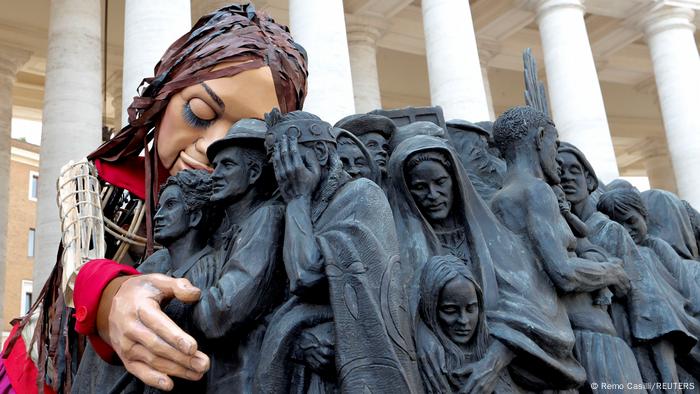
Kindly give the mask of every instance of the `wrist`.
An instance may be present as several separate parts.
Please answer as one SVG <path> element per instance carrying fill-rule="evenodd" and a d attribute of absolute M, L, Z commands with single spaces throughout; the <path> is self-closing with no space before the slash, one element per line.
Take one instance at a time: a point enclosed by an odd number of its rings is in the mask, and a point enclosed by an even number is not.
<path fill-rule="evenodd" d="M 97 333 L 105 342 L 110 343 L 109 322 L 109 316 L 112 305 L 112 301 L 124 282 L 128 280 L 131 276 L 119 276 L 110 281 L 104 290 L 100 298 L 99 304 L 96 317 L 96 327 Z"/>
<path fill-rule="evenodd" d="M 297 205 L 310 206 L 311 198 L 310 194 L 302 194 L 297 196 L 296 196 L 289 201 L 288 206 L 294 205 L 299 206 Z"/>

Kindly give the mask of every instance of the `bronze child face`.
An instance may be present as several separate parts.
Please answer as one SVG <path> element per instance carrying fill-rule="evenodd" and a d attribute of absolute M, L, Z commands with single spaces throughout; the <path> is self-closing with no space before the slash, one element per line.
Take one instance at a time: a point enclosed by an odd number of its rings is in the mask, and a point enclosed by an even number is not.
<path fill-rule="evenodd" d="M 645 218 L 637 211 L 632 211 L 624 218 L 622 218 L 620 222 L 630 234 L 635 243 L 639 244 L 644 241 L 647 237 L 647 226 Z"/>
<path fill-rule="evenodd" d="M 408 171 L 408 185 L 412 196 L 422 213 L 431 221 L 440 221 L 444 220 L 449 216 L 452 206 L 454 197 L 453 184 L 451 176 L 444 166 L 436 161 L 432 160 L 426 160 L 421 162 Z"/>
<path fill-rule="evenodd" d="M 443 333 L 452 341 L 456 344 L 462 346 L 468 344 L 473 336 L 478 322 L 479 314 L 479 309 L 477 296 L 475 287 L 470 281 L 461 276 L 457 276 L 446 284 L 441 291 L 438 306 L 438 320 Z"/>
<path fill-rule="evenodd" d="M 565 193 L 568 200 L 574 203 L 581 201 L 589 196 L 588 187 L 585 171 L 583 167 L 576 157 L 572 154 L 567 152 L 559 153 L 558 160 L 561 171 L 561 186 Z"/>
<path fill-rule="evenodd" d="M 186 208 L 183 194 L 179 186 L 175 185 L 168 185 L 161 195 L 158 209 L 154 218 L 154 236 L 156 241 L 164 245 L 168 245 L 173 241 L 183 236 L 189 229 L 189 214 Z"/>
<path fill-rule="evenodd" d="M 338 155 L 343 165 L 344 170 L 354 179 L 363 178 L 371 179 L 371 170 L 367 161 L 367 160 L 358 146 L 353 142 L 348 139 L 339 139 L 338 150 Z"/>
<path fill-rule="evenodd" d="M 378 167 L 385 172 L 387 163 L 389 146 L 387 139 L 380 134 L 379 133 L 369 132 L 358 137 L 367 148 Z"/>
<path fill-rule="evenodd" d="M 648 236 L 647 219 L 648 212 L 639 192 L 635 189 L 616 189 L 605 193 L 600 196 L 597 206 L 598 210 L 607 215 L 613 220 L 621 224 L 629 233 L 635 243 L 640 244 L 646 240 Z"/>

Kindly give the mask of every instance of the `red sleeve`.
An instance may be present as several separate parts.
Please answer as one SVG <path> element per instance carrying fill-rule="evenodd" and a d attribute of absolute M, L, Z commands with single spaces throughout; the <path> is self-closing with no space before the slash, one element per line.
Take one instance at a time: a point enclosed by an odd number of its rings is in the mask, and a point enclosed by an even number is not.
<path fill-rule="evenodd" d="M 139 198 L 145 201 L 145 165 L 143 157 L 139 156 L 125 159 L 118 162 L 109 162 L 98 159 L 94 161 L 95 166 L 100 177 L 111 184 L 120 188 L 128 190 Z M 158 185 L 162 185 L 167 179 L 169 175 L 167 169 L 164 168 L 159 159 L 158 164 Z"/>
<path fill-rule="evenodd" d="M 106 361 L 113 362 L 115 355 L 113 349 L 104 341 L 100 338 L 96 331 L 96 321 L 98 308 L 102 293 L 109 283 L 118 276 L 127 275 L 138 275 L 139 273 L 135 268 L 107 259 L 96 259 L 88 262 L 80 269 L 76 278 L 73 297 L 75 308 L 75 315 L 76 320 L 75 329 L 78 333 L 88 336 L 91 343 L 97 354 Z"/>

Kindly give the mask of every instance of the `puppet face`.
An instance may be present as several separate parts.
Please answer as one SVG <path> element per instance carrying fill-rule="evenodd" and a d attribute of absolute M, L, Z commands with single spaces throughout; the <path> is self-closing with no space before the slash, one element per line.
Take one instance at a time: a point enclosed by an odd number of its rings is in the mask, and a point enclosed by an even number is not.
<path fill-rule="evenodd" d="M 448 281 L 441 291 L 438 304 L 438 321 L 443 332 L 450 340 L 459 345 L 464 345 L 468 344 L 474 334 L 475 327 L 477 327 L 479 312 L 478 300 L 475 287 L 472 282 L 461 276 L 460 276 Z"/>
<path fill-rule="evenodd" d="M 559 173 L 559 166 L 557 162 L 558 149 L 559 143 L 557 129 L 550 125 L 547 125 L 542 132 L 538 132 L 537 139 L 540 163 L 545 180 L 549 184 L 554 185 L 559 184 L 561 181 Z"/>
<path fill-rule="evenodd" d="M 219 151 L 214 158 L 212 163 L 215 168 L 212 174 L 212 191 L 211 202 L 230 202 L 235 201 L 247 191 L 257 178 L 260 172 L 260 166 L 256 166 L 252 163 L 248 163 L 247 156 L 244 152 L 245 148 L 234 146 L 230 146 Z"/>
<path fill-rule="evenodd" d="M 427 160 L 421 162 L 411 169 L 408 174 L 408 185 L 411 194 L 423 215 L 432 221 L 439 221 L 447 218 L 451 210 L 453 202 L 453 190 L 452 179 L 450 175 L 443 165 L 433 160 Z"/>
<path fill-rule="evenodd" d="M 347 143 L 339 143 L 337 149 L 339 158 L 343 164 L 343 167 L 348 174 L 354 179 L 363 178 L 371 179 L 371 171 L 368 163 L 362 152 L 356 144 L 352 142 Z"/>
<path fill-rule="evenodd" d="M 574 203 L 582 201 L 589 196 L 586 171 L 578 160 L 575 155 L 567 152 L 559 153 L 558 161 L 561 171 L 561 185 L 566 195 L 567 200 Z"/>
<path fill-rule="evenodd" d="M 223 138 L 230 127 L 239 120 L 245 118 L 263 119 L 265 113 L 275 107 L 279 107 L 271 71 L 268 66 L 257 69 L 244 71 L 234 76 L 210 80 L 187 87 L 172 96 L 161 120 L 157 144 L 158 154 L 163 165 L 173 175 L 184 168 L 212 170 L 206 154 L 207 147 L 214 141 Z M 217 65 L 213 70 L 233 65 L 233 62 Z"/>
<path fill-rule="evenodd" d="M 634 241 L 638 244 L 642 243 L 647 237 L 647 225 L 644 216 L 635 210 L 631 210 L 628 215 L 621 220 L 615 219 L 621 223 L 629 233 Z"/>
<path fill-rule="evenodd" d="M 154 239 L 158 242 L 164 245 L 168 245 L 185 234 L 189 229 L 190 216 L 186 208 L 183 194 L 180 188 L 176 185 L 169 185 L 160 196 L 158 209 L 154 218 Z"/>
<path fill-rule="evenodd" d="M 373 132 L 369 132 L 358 137 L 363 143 L 372 156 L 373 159 L 377 165 L 382 171 L 386 171 L 386 166 L 388 158 L 389 145 L 388 142 L 381 134 Z"/>

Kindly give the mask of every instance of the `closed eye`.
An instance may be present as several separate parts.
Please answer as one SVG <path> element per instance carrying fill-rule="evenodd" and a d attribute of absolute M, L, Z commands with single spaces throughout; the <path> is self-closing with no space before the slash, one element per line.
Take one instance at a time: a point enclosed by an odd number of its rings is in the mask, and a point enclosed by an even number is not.
<path fill-rule="evenodd" d="M 207 120 L 208 119 L 203 119 L 197 116 L 192 110 L 188 101 L 183 108 L 183 117 L 188 124 L 194 128 L 198 128 L 203 129 L 208 127 L 214 122 L 215 118 Z"/>

